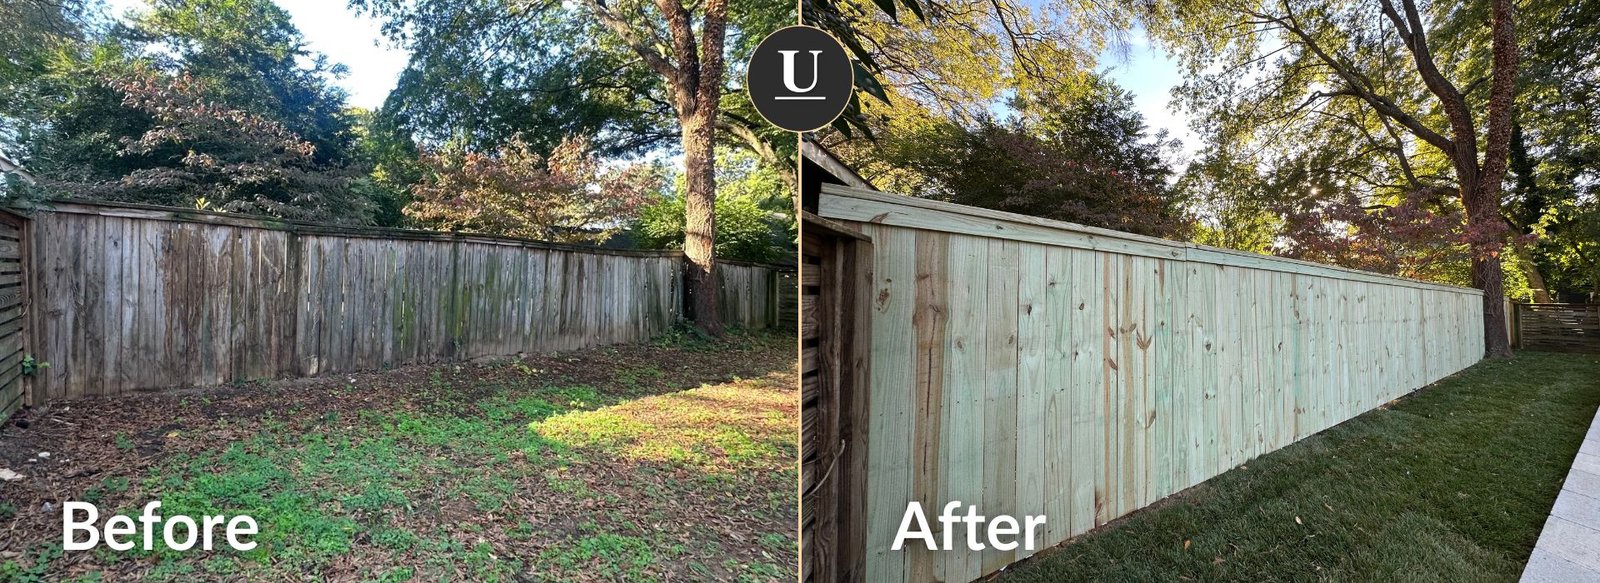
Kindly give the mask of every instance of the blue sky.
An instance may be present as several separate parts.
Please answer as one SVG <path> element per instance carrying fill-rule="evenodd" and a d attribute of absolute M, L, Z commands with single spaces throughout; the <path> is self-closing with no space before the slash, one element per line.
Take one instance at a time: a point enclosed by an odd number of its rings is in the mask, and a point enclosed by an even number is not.
<path fill-rule="evenodd" d="M 1184 155 L 1191 155 L 1199 149 L 1199 143 L 1190 130 L 1187 116 L 1172 108 L 1171 89 L 1182 81 L 1178 63 L 1158 47 L 1153 46 L 1140 30 L 1130 37 L 1125 51 L 1109 50 L 1100 56 L 1099 63 L 1102 70 L 1119 85 L 1133 94 L 1137 109 L 1143 114 L 1147 124 L 1154 129 L 1166 129 L 1171 137 L 1182 140 Z"/>
<path fill-rule="evenodd" d="M 276 0 L 278 4 L 290 13 L 294 23 L 304 34 L 310 49 L 327 55 L 331 61 L 344 64 L 349 74 L 334 82 L 350 93 L 350 105 L 371 108 L 381 105 L 407 63 L 407 52 L 392 46 L 381 35 L 379 21 L 370 17 L 358 16 L 340 0 Z M 1107 50 L 1100 58 L 1100 68 L 1119 84 L 1134 94 L 1136 105 L 1152 128 L 1168 130 L 1170 135 L 1183 141 L 1185 153 L 1193 153 L 1198 143 L 1188 131 L 1187 118 L 1169 108 L 1171 88 L 1181 80 L 1177 64 L 1158 48 L 1152 46 L 1141 32 L 1135 32 L 1122 50 Z M 144 0 L 108 0 L 114 13 L 145 6 Z"/>

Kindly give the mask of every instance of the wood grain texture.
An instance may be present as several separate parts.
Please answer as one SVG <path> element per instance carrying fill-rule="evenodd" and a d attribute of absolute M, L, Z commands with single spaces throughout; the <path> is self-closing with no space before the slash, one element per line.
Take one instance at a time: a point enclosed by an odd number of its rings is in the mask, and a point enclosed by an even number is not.
<path fill-rule="evenodd" d="M 30 378 L 24 375 L 23 366 L 29 336 L 33 333 L 27 308 L 30 297 L 31 278 L 28 273 L 29 262 L 27 257 L 30 246 L 27 240 L 27 225 L 24 219 L 10 213 L 0 212 L 0 421 L 4 421 L 11 413 L 32 401 L 33 384 Z"/>
<path fill-rule="evenodd" d="M 23 263 L 18 263 L 25 231 L 32 249 L 28 272 L 36 288 L 29 312 L 34 327 L 28 351 L 50 365 L 33 378 L 35 394 L 46 400 L 386 368 L 414 364 L 642 341 L 669 330 L 681 312 L 681 255 L 675 252 L 623 251 L 474 235 L 328 227 L 151 207 L 61 203 L 32 212 L 26 231 L 0 226 L 0 354 L 5 352 L 9 309 L 22 305 Z M 718 267 L 722 315 L 735 327 L 764 328 L 796 321 L 778 307 L 785 302 L 797 312 L 798 287 L 769 266 L 723 263 Z M 0 392 L 0 410 L 9 407 L 14 395 Z"/>
<path fill-rule="evenodd" d="M 980 551 L 882 552 L 909 501 L 979 503 L 981 514 L 1046 514 L 1042 546 L 1057 544 L 1458 371 L 1482 358 L 1480 291 L 1130 236 L 988 211 L 970 210 L 825 187 L 819 215 L 859 228 L 875 241 L 873 263 L 878 266 L 871 355 L 874 422 L 869 447 L 868 529 L 878 529 L 866 558 L 870 581 L 973 581 L 1027 554 Z M 910 289 L 896 282 L 915 276 Z"/>
<path fill-rule="evenodd" d="M 943 499 L 941 467 L 947 409 L 944 405 L 945 334 L 949 311 L 947 271 L 950 237 L 944 233 L 917 233 L 916 246 L 916 303 L 912 317 L 916 338 L 914 406 L 916 410 L 912 438 L 913 472 L 912 499 L 921 503 L 924 509 L 940 507 Z M 927 550 L 923 545 L 914 545 L 909 551 L 907 578 L 911 580 L 938 580 L 944 577 L 944 564 L 940 553 Z"/>
<path fill-rule="evenodd" d="M 1515 315 L 1518 346 L 1528 349 L 1600 353 L 1600 304 L 1515 304 L 1512 309 Z"/>
<path fill-rule="evenodd" d="M 899 501 L 894 505 L 872 505 L 867 506 L 866 581 L 898 581 L 906 579 L 906 552 L 890 550 L 896 530 L 912 496 L 913 449 L 911 444 L 916 410 L 912 398 L 915 386 L 916 339 L 912 319 L 917 297 L 916 274 L 916 232 L 902 229 L 877 229 L 869 226 L 861 231 L 872 240 L 874 249 L 906 260 L 882 263 L 875 260 L 871 275 L 871 325 L 872 385 L 869 391 L 870 411 L 867 431 L 871 438 L 866 468 L 871 496 Z"/>

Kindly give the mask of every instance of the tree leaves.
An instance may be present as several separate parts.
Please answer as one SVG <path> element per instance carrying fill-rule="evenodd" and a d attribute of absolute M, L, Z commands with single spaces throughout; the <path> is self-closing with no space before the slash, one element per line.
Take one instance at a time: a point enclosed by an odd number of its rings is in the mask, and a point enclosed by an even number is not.
<path fill-rule="evenodd" d="M 166 74 L 143 64 L 107 80 L 108 87 L 122 96 L 121 105 L 151 120 L 147 130 L 120 138 L 116 157 L 141 161 L 138 166 L 102 181 L 47 180 L 47 186 L 76 195 L 95 198 L 203 208 L 327 222 L 365 222 L 367 201 L 348 196 L 348 182 L 354 175 L 346 170 L 324 166 L 316 160 L 317 147 L 276 120 L 210 99 L 207 83 L 191 76 Z"/>
<path fill-rule="evenodd" d="M 424 152 L 422 160 L 426 175 L 412 189 L 413 200 L 404 212 L 423 225 L 442 230 L 460 230 L 506 235 L 546 241 L 601 243 L 617 233 L 661 186 L 661 177 L 651 165 L 635 165 L 608 169 L 582 138 L 565 138 L 548 157 L 538 153 L 531 145 L 516 137 L 487 154 L 459 149 Z"/>
<path fill-rule="evenodd" d="M 922 118 L 896 121 L 876 143 L 840 148 L 842 155 L 869 161 L 864 167 L 884 178 L 890 190 L 982 207 L 1143 234 L 1182 239 L 1188 235 L 1190 223 L 1177 192 L 1166 183 L 1172 172 L 1163 159 L 1162 150 L 1171 146 L 1159 136 L 1149 136 L 1128 94 L 1103 82 L 1091 95 L 1072 98 L 1041 96 L 1016 106 L 1022 118 L 1004 123 L 982 118 L 971 128 L 946 120 Z M 905 172 L 881 171 L 886 167 Z"/>

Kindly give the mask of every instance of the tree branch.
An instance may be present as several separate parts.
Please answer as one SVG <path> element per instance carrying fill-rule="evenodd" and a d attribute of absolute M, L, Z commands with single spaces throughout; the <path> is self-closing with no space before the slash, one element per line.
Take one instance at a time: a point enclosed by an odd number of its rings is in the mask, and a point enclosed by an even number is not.
<path fill-rule="evenodd" d="M 590 9 L 601 23 L 618 36 L 654 71 L 666 79 L 670 89 L 678 83 L 677 70 L 660 52 L 646 43 L 627 22 L 607 7 L 604 0 L 582 0 L 584 5 Z"/>
<path fill-rule="evenodd" d="M 1297 22 L 1285 0 L 1284 7 L 1287 14 L 1283 17 L 1273 17 L 1269 15 L 1252 15 L 1261 18 L 1273 19 L 1301 41 L 1312 54 L 1332 68 L 1346 84 L 1345 93 L 1361 99 L 1382 115 L 1392 118 L 1421 139 L 1446 152 L 1454 152 L 1455 146 L 1452 140 L 1429 128 L 1419 120 L 1403 111 L 1390 99 L 1377 93 L 1370 82 L 1362 75 L 1329 53 Z"/>
<path fill-rule="evenodd" d="M 1454 150 L 1445 149 L 1454 156 L 1466 156 L 1475 162 L 1477 145 L 1472 117 L 1462 93 L 1438 69 L 1428 44 L 1420 15 L 1413 0 L 1402 0 L 1402 5 L 1406 13 L 1404 19 L 1397 12 L 1391 0 L 1379 0 L 1382 11 L 1395 27 L 1402 41 L 1412 54 L 1415 65 L 1427 88 L 1439 99 L 1452 128 Z"/>

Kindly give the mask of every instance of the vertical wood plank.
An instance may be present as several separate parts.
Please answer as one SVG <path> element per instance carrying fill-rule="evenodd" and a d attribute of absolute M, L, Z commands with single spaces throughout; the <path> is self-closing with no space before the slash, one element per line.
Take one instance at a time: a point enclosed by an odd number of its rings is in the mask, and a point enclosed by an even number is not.
<path fill-rule="evenodd" d="M 985 408 L 986 318 L 989 301 L 987 280 L 988 242 L 982 238 L 952 235 L 950 239 L 949 268 L 951 318 L 947 330 L 947 354 L 944 385 L 948 398 L 949 445 L 945 447 L 941 473 L 948 501 L 966 504 L 982 504 L 984 489 L 983 469 Z M 944 553 L 945 571 L 949 581 L 970 581 L 982 575 L 981 554 L 970 551 L 962 544 Z M 878 388 L 879 370 L 873 368 L 874 389 Z M 878 366 L 879 359 L 874 352 L 874 367 Z"/>
<path fill-rule="evenodd" d="M 873 477 L 868 507 L 867 558 L 867 579 L 874 581 L 902 581 L 906 572 L 905 553 L 889 550 L 909 496 L 911 448 L 909 443 L 910 421 L 913 413 L 910 396 L 914 392 L 911 364 L 915 356 L 914 333 L 910 326 L 916 294 L 915 233 L 903 229 L 867 227 L 866 232 L 872 239 L 876 255 L 874 260 L 871 328 L 874 380 L 871 397 L 869 430 L 873 446 L 868 455 L 867 472 Z"/>
<path fill-rule="evenodd" d="M 1052 329 L 1051 322 L 1055 317 L 1046 298 L 1048 273 L 1045 247 L 1037 245 L 1021 245 L 1018 250 L 1017 285 L 1017 378 L 1016 417 L 1013 422 L 1016 429 L 1013 505 L 1010 515 L 1020 521 L 1024 517 L 1045 514 L 1048 490 L 1062 487 L 1059 482 L 1046 480 L 1047 452 L 1054 444 L 1049 439 L 1050 381 L 1046 368 Z M 1019 547 L 1013 560 L 1030 557 L 1034 551 Z"/>
<path fill-rule="evenodd" d="M 912 499 L 919 502 L 930 516 L 943 507 L 946 486 L 941 479 L 946 415 L 944 377 L 947 327 L 950 309 L 948 294 L 949 235 L 935 232 L 916 233 L 916 303 L 912 321 L 916 336 L 915 393 L 915 415 L 912 437 L 913 470 Z M 914 543 L 907 552 L 908 580 L 919 581 L 943 580 L 947 576 L 943 552 L 930 550 Z"/>
<path fill-rule="evenodd" d="M 1047 345 L 1045 352 L 1044 388 L 1047 400 L 1045 407 L 1044 514 L 1047 518 L 1042 545 L 1051 546 L 1074 535 L 1081 521 L 1092 516 L 1081 516 L 1075 507 L 1079 486 L 1074 480 L 1086 472 L 1074 466 L 1074 454 L 1079 448 L 1075 428 L 1080 417 L 1085 420 L 1085 425 L 1092 423 L 1092 417 L 1079 410 L 1075 395 L 1082 392 L 1082 387 L 1074 385 L 1073 364 L 1074 359 L 1073 324 L 1077 311 L 1072 301 L 1071 289 L 1074 284 L 1072 255 L 1068 249 L 1049 247 L 1044 250 L 1046 267 L 1043 315 Z"/>
<path fill-rule="evenodd" d="M 984 444 L 983 462 L 984 488 L 981 508 L 987 514 L 1012 514 L 1014 510 L 1017 434 L 1017 339 L 1018 242 L 990 238 L 988 242 L 988 288 L 985 373 Z M 982 554 L 982 569 L 984 573 L 993 572 L 1014 560 L 1015 553 L 988 547 Z"/>
<path fill-rule="evenodd" d="M 1111 510 L 1107 507 L 1109 463 L 1107 452 L 1109 445 L 1107 383 L 1107 329 L 1104 317 L 1107 300 L 1102 294 L 1105 287 L 1105 269 L 1098 254 L 1086 251 L 1063 250 L 1071 266 L 1072 282 L 1068 290 L 1072 347 L 1070 364 L 1072 427 L 1071 451 L 1072 523 L 1071 535 L 1081 534 L 1109 520 Z"/>

